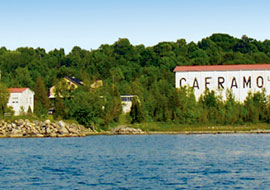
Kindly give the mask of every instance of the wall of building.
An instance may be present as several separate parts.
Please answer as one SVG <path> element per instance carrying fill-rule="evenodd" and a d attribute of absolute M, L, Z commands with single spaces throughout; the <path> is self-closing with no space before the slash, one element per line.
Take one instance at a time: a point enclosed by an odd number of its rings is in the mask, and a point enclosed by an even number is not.
<path fill-rule="evenodd" d="M 122 108 L 122 112 L 126 114 L 130 112 L 131 110 L 132 104 L 132 100 L 134 96 L 135 95 L 121 95 L 121 102 Z"/>
<path fill-rule="evenodd" d="M 203 92 L 204 93 L 205 89 L 209 87 L 209 90 L 216 90 L 217 94 L 221 94 L 224 100 L 226 97 L 226 89 L 231 89 L 237 101 L 243 102 L 248 94 L 248 92 L 253 92 L 261 91 L 264 87 L 268 96 L 270 93 L 270 70 L 240 70 L 236 71 L 184 71 L 175 73 L 175 87 L 178 88 L 185 86 L 189 86 L 193 88 L 197 100 Z"/>
<path fill-rule="evenodd" d="M 20 93 L 10 93 L 10 95 L 9 100 L 7 105 L 10 106 L 12 106 L 14 111 L 14 115 L 20 115 L 21 109 L 22 108 L 25 113 L 27 112 L 29 107 L 30 107 L 32 112 L 34 111 L 34 94 L 30 89 L 26 89 L 26 90 Z"/>

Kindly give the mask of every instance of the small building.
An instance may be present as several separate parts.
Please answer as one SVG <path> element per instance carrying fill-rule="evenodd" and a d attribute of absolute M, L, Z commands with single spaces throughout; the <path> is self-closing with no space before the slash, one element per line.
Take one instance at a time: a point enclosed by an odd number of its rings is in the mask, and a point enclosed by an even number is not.
<path fill-rule="evenodd" d="M 99 88 L 103 86 L 103 81 L 101 80 L 97 80 L 95 81 L 90 85 L 91 89 L 95 89 Z"/>
<path fill-rule="evenodd" d="M 80 80 L 74 77 L 70 77 L 66 76 L 65 78 L 64 76 L 62 83 L 63 81 L 63 85 L 60 80 L 59 85 L 66 86 L 64 87 L 68 89 L 66 90 L 70 90 L 78 88 L 78 86 L 83 86 L 83 82 Z M 56 86 L 52 86 L 49 90 L 49 98 L 51 99 L 55 99 L 56 97 Z M 61 95 L 62 94 L 58 95 L 61 96 Z"/>
<path fill-rule="evenodd" d="M 204 92 L 207 89 L 216 91 L 218 95 L 220 94 L 226 100 L 226 90 L 231 90 L 234 95 L 236 100 L 242 102 L 245 100 L 249 92 L 253 93 L 255 92 L 262 91 L 262 89 L 265 89 L 265 94 L 270 96 L 270 64 L 244 64 L 242 65 L 221 65 L 199 66 L 178 66 L 174 69 L 175 75 L 175 87 L 180 88 L 186 86 L 192 87 L 194 89 L 194 93 L 197 100 Z"/>
<path fill-rule="evenodd" d="M 34 92 L 28 88 L 8 88 L 9 94 L 10 92 L 9 100 L 7 106 L 8 106 L 12 107 L 14 111 L 14 115 L 19 115 L 23 113 L 27 113 L 30 107 L 32 113 L 34 110 Z"/>
<path fill-rule="evenodd" d="M 137 95 L 121 95 L 121 102 L 122 108 L 122 112 L 126 114 L 127 112 L 128 114 L 131 110 L 132 104 L 132 99 Z"/>

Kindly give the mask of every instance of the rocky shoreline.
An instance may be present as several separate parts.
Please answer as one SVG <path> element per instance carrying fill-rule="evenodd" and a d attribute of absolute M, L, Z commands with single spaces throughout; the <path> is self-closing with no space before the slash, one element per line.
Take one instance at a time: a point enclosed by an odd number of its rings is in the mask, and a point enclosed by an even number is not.
<path fill-rule="evenodd" d="M 123 125 L 118 126 L 110 131 L 97 132 L 96 130 L 84 127 L 85 126 L 73 123 L 69 123 L 62 121 L 53 122 L 49 120 L 44 121 L 40 121 L 36 120 L 34 121 L 19 119 L 20 120 L 10 121 L 0 120 L 0 138 L 25 138 L 30 137 L 32 138 L 39 137 L 84 137 L 90 135 L 137 135 L 148 134 L 140 129 L 128 127 Z"/>
<path fill-rule="evenodd" d="M 53 122 L 49 120 L 43 121 L 31 121 L 27 119 L 24 120 L 20 119 L 11 122 L 11 121 L 0 120 L 0 138 L 11 138 L 44 137 L 84 137 L 90 135 L 163 135 L 161 134 L 168 135 L 177 135 L 175 134 L 184 135 L 212 134 L 236 134 L 234 133 L 241 134 L 269 134 L 270 130 L 261 130 L 261 129 L 246 131 L 235 131 L 237 130 L 231 131 L 232 130 L 224 131 L 225 130 L 219 131 L 149 131 L 145 132 L 140 129 L 130 127 L 130 126 L 121 125 L 114 128 L 110 131 L 106 131 L 98 132 L 92 128 L 86 128 L 82 125 L 77 124 L 73 123 L 69 123 L 62 121 Z"/>
<path fill-rule="evenodd" d="M 129 127 L 123 125 L 119 125 L 121 126 L 118 126 L 115 128 L 111 130 L 111 134 L 118 135 L 142 135 L 147 133 L 145 132 L 140 129 Z"/>
<path fill-rule="evenodd" d="M 32 137 L 83 137 L 89 134 L 93 134 L 98 133 L 95 131 L 90 129 L 86 129 L 84 126 L 73 123 L 67 123 L 63 121 L 52 122 L 49 120 L 43 121 L 45 122 L 39 121 L 30 121 L 27 119 L 24 120 L 20 119 L 12 122 L 8 121 L 0 120 L 0 138 L 11 138 Z"/>

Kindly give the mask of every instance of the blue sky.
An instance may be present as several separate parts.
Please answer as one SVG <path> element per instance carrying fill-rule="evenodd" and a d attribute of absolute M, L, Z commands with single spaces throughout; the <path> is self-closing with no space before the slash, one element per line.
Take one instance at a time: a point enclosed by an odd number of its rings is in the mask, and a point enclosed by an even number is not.
<path fill-rule="evenodd" d="M 204 38 L 209 36 L 214 33 L 226 33 L 239 38 L 244 34 L 250 37 L 262 41 L 266 39 L 270 39 L 270 1 L 264 0 L 224 0 L 222 1 L 216 0 L 105 0 L 0 0 L 0 46 L 4 46 L 9 49 L 13 50 L 19 47 L 40 47 L 44 48 L 48 51 L 57 48 L 64 48 L 67 54 L 75 45 L 87 50 L 96 49 L 102 44 L 112 44 L 120 38 L 128 38 L 133 45 L 143 44 L 146 46 L 151 46 L 163 41 L 174 41 L 183 38 L 188 42 L 192 41 L 197 42 Z"/>

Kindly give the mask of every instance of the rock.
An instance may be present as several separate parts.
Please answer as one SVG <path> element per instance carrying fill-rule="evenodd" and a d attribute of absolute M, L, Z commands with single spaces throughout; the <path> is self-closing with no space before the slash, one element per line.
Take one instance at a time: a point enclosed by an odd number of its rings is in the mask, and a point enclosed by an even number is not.
<path fill-rule="evenodd" d="M 11 123 L 12 128 L 17 128 L 17 125 L 15 123 Z"/>
<path fill-rule="evenodd" d="M 91 124 L 88 129 L 92 130 L 93 131 L 97 130 L 96 129 L 95 126 Z"/>
<path fill-rule="evenodd" d="M 19 120 L 15 120 L 16 125 L 19 126 L 23 125 L 24 124 L 24 120 L 20 119 Z"/>
<path fill-rule="evenodd" d="M 61 127 L 58 129 L 59 133 L 64 135 L 69 134 L 69 132 L 66 127 Z"/>
<path fill-rule="evenodd" d="M 66 125 L 64 121 L 61 120 L 56 123 L 61 127 L 66 127 Z"/>
<path fill-rule="evenodd" d="M 43 121 L 45 122 L 37 121 L 32 121 L 19 119 L 12 122 L 8 121 L 0 120 L 0 136 L 3 137 L 74 137 L 85 136 L 86 132 L 86 128 L 84 126 L 75 124 L 68 124 L 63 121 L 61 121 L 54 123 L 49 120 Z"/>
<path fill-rule="evenodd" d="M 13 129 L 11 133 L 11 135 L 16 136 L 21 136 L 22 133 L 21 130 L 17 129 Z"/>
<path fill-rule="evenodd" d="M 49 120 L 45 120 L 45 122 L 43 122 L 47 125 L 50 125 L 51 123 L 51 121 Z"/>
<path fill-rule="evenodd" d="M 145 132 L 144 132 L 140 129 L 139 129 L 128 127 L 122 125 L 120 126 L 119 126 L 115 128 L 111 131 L 113 135 L 114 134 L 118 134 L 122 135 L 127 134 L 145 134 Z"/>
<path fill-rule="evenodd" d="M 46 130 L 46 134 L 51 134 L 53 131 L 51 127 L 47 127 Z"/>

